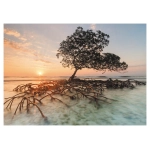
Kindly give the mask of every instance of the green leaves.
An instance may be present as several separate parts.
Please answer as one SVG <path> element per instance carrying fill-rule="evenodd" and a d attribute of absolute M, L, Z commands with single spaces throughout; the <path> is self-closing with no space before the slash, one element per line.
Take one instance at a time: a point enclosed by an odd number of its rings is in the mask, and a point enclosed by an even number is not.
<path fill-rule="evenodd" d="M 96 33 L 91 30 L 84 31 L 82 27 L 77 27 L 77 28 L 73 34 L 69 36 L 67 36 L 66 40 L 64 40 L 60 43 L 60 47 L 57 54 L 56 55 L 58 59 L 60 55 L 61 56 L 63 57 L 62 62 L 61 62 L 64 67 L 71 67 L 78 69 L 87 68 L 91 68 L 102 71 L 106 71 L 106 69 L 110 70 L 111 71 L 118 71 L 127 69 L 128 65 L 124 62 L 121 63 L 120 61 L 120 57 L 114 54 L 110 53 L 105 53 L 101 54 L 101 53 L 106 46 L 108 46 L 109 42 L 108 37 L 109 39 L 109 35 L 104 33 L 101 31 L 100 30 L 96 31 Z"/>

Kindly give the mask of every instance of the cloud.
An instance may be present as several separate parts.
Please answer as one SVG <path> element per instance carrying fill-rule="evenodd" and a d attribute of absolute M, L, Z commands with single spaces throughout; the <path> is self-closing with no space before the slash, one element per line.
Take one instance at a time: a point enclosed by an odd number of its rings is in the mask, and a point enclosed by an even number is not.
<path fill-rule="evenodd" d="M 43 48 L 40 46 L 39 46 L 35 46 L 39 49 Z"/>
<path fill-rule="evenodd" d="M 36 61 L 40 61 L 46 63 L 52 63 L 50 61 L 42 59 L 43 58 L 38 58 L 40 59 L 36 59 Z"/>
<path fill-rule="evenodd" d="M 13 41 L 7 40 L 9 39 L 4 39 L 4 46 L 7 46 L 14 49 L 18 51 L 24 52 L 28 52 L 29 50 L 24 48 L 24 45 L 25 47 L 26 43 L 25 44 L 19 43 Z"/>
<path fill-rule="evenodd" d="M 138 65 L 128 66 L 131 67 L 144 67 L 142 66 L 146 67 L 146 64 L 141 64 L 143 65 Z"/>
<path fill-rule="evenodd" d="M 20 33 L 16 31 L 9 29 L 4 29 L 4 34 L 11 35 L 16 37 L 20 37 Z"/>
<path fill-rule="evenodd" d="M 28 40 L 22 36 L 21 35 L 20 33 L 14 30 L 8 29 L 9 28 L 5 29 L 4 30 L 4 34 L 11 35 L 9 36 L 14 36 L 19 39 L 23 41 L 24 41 Z"/>
<path fill-rule="evenodd" d="M 23 37 L 18 38 L 23 41 L 26 41 L 27 39 Z"/>
<path fill-rule="evenodd" d="M 40 61 L 46 63 L 52 63 L 48 60 L 46 60 L 50 58 L 46 56 L 44 56 L 40 54 L 36 51 L 37 50 L 31 49 L 26 47 L 32 44 L 30 43 L 18 43 L 13 41 L 7 40 L 9 39 L 4 39 L 4 46 L 6 46 L 12 48 L 18 52 L 20 52 L 24 54 L 24 53 L 28 53 L 26 54 L 34 56 L 36 57 L 36 61 Z"/>
<path fill-rule="evenodd" d="M 91 24 L 90 27 L 93 31 L 94 30 L 96 29 L 96 25 L 95 24 Z"/>

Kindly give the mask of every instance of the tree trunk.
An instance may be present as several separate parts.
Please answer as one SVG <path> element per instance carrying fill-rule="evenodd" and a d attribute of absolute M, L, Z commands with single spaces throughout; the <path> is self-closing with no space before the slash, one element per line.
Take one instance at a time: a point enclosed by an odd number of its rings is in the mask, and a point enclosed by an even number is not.
<path fill-rule="evenodd" d="M 69 81 L 72 81 L 74 79 L 75 75 L 78 70 L 79 69 L 75 69 L 74 73 L 73 74 L 69 79 Z"/>

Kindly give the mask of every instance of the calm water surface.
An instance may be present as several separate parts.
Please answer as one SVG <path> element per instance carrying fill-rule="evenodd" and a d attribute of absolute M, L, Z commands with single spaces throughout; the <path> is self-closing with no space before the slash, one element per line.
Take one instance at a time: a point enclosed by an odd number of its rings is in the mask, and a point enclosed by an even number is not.
<path fill-rule="evenodd" d="M 65 106 L 58 102 L 50 102 L 48 98 L 43 101 L 44 105 L 40 106 L 41 109 L 45 116 L 47 116 L 47 119 L 43 119 L 40 114 L 37 108 L 33 107 L 28 114 L 24 111 L 20 113 L 19 111 L 12 120 L 13 114 L 18 103 L 16 99 L 12 107 L 12 110 L 4 110 L 4 125 L 146 125 L 146 86 L 141 85 L 132 90 L 130 89 L 125 89 L 105 90 L 103 94 L 106 97 L 118 100 L 119 101 L 114 101 L 110 104 L 102 104 L 100 108 L 96 109 L 93 104 L 89 104 L 89 100 L 85 99 L 80 99 L 78 104 L 74 105 L 76 101 L 71 101 L 64 97 L 59 97 L 61 100 L 74 106 L 70 108 L 66 108 Z M 18 94 L 11 90 L 20 84 L 33 83 L 38 83 L 42 78 L 14 77 L 5 77 L 4 80 L 4 98 L 9 97 Z M 146 77 L 114 77 L 122 80 L 126 80 L 128 78 L 135 79 L 141 81 L 146 81 Z M 66 79 L 69 77 L 43 77 L 42 80 L 55 79 Z M 105 80 L 110 77 L 94 77 L 92 78 Z M 91 78 L 90 76 L 85 78 Z"/>

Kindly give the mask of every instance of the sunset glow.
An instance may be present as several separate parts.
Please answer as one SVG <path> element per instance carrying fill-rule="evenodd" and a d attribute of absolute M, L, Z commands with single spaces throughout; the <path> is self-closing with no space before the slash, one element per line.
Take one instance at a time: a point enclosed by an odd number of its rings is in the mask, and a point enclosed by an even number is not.
<path fill-rule="evenodd" d="M 38 73 L 39 76 L 43 75 L 43 74 L 40 70 Z"/>
<path fill-rule="evenodd" d="M 109 75 L 126 76 L 130 75 L 135 76 L 135 75 L 144 76 L 146 75 L 146 24 L 79 24 L 31 24 L 5 24 L 4 27 L 4 76 L 35 76 L 35 74 L 41 76 L 44 71 L 44 76 L 71 76 L 75 69 L 68 68 L 64 68 L 60 62 L 62 59 L 60 56 L 59 60 L 56 56 L 56 54 L 61 42 L 66 39 L 66 37 L 71 35 L 75 31 L 78 26 L 82 26 L 84 30 L 92 29 L 95 31 L 100 30 L 110 35 L 110 41 L 109 45 L 105 48 L 103 52 L 106 53 L 106 52 L 113 53 L 121 57 L 121 61 L 125 61 L 128 65 L 128 69 L 124 73 L 114 72 L 110 72 L 106 71 L 106 74 L 101 74 L 104 72 L 97 72 L 92 69 L 83 69 L 78 71 L 76 75 L 79 76 L 107 76 Z"/>

